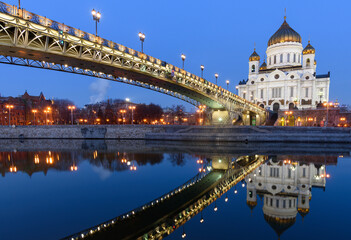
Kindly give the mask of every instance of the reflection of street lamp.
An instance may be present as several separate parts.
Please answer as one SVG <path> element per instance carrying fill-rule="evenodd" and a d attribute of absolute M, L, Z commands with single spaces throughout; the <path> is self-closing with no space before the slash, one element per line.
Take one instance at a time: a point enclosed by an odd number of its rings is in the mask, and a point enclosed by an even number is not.
<path fill-rule="evenodd" d="M 35 109 L 33 109 L 32 112 L 34 115 L 34 125 L 36 125 L 36 113 L 39 112 Z"/>
<path fill-rule="evenodd" d="M 71 123 L 73 126 L 73 111 L 74 111 L 76 107 L 74 106 L 68 106 L 68 109 L 71 110 Z"/>
<path fill-rule="evenodd" d="M 98 22 L 99 22 L 101 17 L 101 13 L 99 12 L 97 12 L 93 9 L 92 11 L 93 19 L 96 23 L 96 37 L 97 35 L 97 28 Z"/>
<path fill-rule="evenodd" d="M 140 32 L 139 31 L 139 36 L 141 43 L 141 51 L 143 54 L 143 45 L 145 38 L 145 34 Z"/>
<path fill-rule="evenodd" d="M 215 75 L 216 81 L 216 86 L 217 84 L 217 83 L 219 75 L 217 72 Z"/>
<path fill-rule="evenodd" d="M 204 65 L 202 65 L 200 66 L 201 70 L 201 78 L 203 78 Z"/>
<path fill-rule="evenodd" d="M 8 108 L 9 116 L 9 121 L 8 122 L 10 127 L 11 117 L 11 109 L 15 108 L 14 107 L 13 105 L 6 105 L 7 110 Z"/>
<path fill-rule="evenodd" d="M 186 57 L 184 54 L 181 54 L 182 64 L 183 62 L 182 69 L 184 70 L 185 61 Z"/>
<path fill-rule="evenodd" d="M 136 108 L 135 106 L 129 106 L 129 108 L 132 112 L 132 125 L 134 122 L 133 113 Z"/>

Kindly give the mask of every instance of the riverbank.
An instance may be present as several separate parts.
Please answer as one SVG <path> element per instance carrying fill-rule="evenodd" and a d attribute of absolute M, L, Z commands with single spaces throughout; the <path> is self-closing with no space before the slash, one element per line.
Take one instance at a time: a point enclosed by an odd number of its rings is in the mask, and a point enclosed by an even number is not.
<path fill-rule="evenodd" d="M 282 127 L 260 126 L 255 127 L 251 126 L 170 126 L 140 125 L 91 125 L 55 126 L 18 126 L 14 127 L 0 126 L 0 139 L 104 139 L 133 140 L 181 141 L 202 142 L 282 142 L 288 143 L 292 142 L 309 143 L 351 143 L 351 128 L 328 128 L 306 127 Z"/>

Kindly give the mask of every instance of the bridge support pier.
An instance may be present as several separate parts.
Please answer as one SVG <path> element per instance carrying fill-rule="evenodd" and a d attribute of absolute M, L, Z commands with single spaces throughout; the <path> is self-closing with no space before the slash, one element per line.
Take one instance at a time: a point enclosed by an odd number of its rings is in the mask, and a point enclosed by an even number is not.
<path fill-rule="evenodd" d="M 215 170 L 228 170 L 230 165 L 230 161 L 229 157 L 225 156 L 215 156 L 213 157 L 212 158 L 212 169 Z"/>

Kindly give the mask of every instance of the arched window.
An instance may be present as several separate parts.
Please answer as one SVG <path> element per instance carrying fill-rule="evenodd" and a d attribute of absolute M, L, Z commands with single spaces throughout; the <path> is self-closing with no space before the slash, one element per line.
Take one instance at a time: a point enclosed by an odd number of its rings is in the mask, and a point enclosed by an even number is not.
<path fill-rule="evenodd" d="M 300 63 L 300 62 L 301 57 L 299 53 L 298 58 L 298 63 Z"/>
<path fill-rule="evenodd" d="M 274 64 L 276 64 L 276 54 L 274 57 Z"/>
<path fill-rule="evenodd" d="M 296 61 L 296 54 L 294 54 L 293 62 L 295 63 Z"/>
<path fill-rule="evenodd" d="M 280 63 L 284 62 L 283 61 L 283 54 L 281 54 L 280 57 Z"/>
<path fill-rule="evenodd" d="M 251 70 L 251 72 L 255 72 L 255 65 L 252 65 Z"/>
<path fill-rule="evenodd" d="M 269 65 L 271 65 L 271 57 L 269 57 Z"/>
<path fill-rule="evenodd" d="M 310 65 L 310 61 L 309 57 L 306 61 L 306 66 L 309 67 Z"/>
<path fill-rule="evenodd" d="M 287 56 L 287 62 L 290 62 L 290 53 L 288 53 Z"/>

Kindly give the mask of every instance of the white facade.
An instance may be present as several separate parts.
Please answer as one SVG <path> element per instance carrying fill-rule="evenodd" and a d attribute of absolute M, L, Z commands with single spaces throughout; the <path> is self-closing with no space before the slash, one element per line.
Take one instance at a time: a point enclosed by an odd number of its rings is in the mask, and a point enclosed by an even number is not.
<path fill-rule="evenodd" d="M 241 81 L 237 87 L 239 96 L 257 104 L 262 107 L 275 111 L 279 109 L 284 110 L 296 108 L 303 109 L 315 108 L 319 102 L 324 102 L 329 100 L 329 94 L 330 74 L 318 75 L 316 73 L 315 49 L 308 43 L 304 50 L 301 43 L 301 37 L 284 21 L 283 25 L 271 38 L 266 51 L 267 61 L 260 65 L 260 58 L 255 51 L 250 57 L 249 66 L 249 75 L 247 81 Z"/>
<path fill-rule="evenodd" d="M 326 172 L 325 165 L 321 165 L 317 166 L 312 163 L 302 164 L 288 160 L 280 161 L 270 159 L 269 161 L 262 165 L 253 172 L 248 175 L 245 179 L 247 186 L 247 203 L 251 209 L 252 208 L 257 205 L 257 195 L 263 196 L 263 211 L 265 219 L 273 228 L 277 225 L 286 225 L 286 229 L 294 224 L 298 212 L 303 216 L 307 215 L 310 207 L 309 205 L 312 195 L 311 191 L 312 187 L 319 187 L 324 188 L 326 183 Z M 275 229 L 278 235 L 283 234 L 277 229 Z"/>

